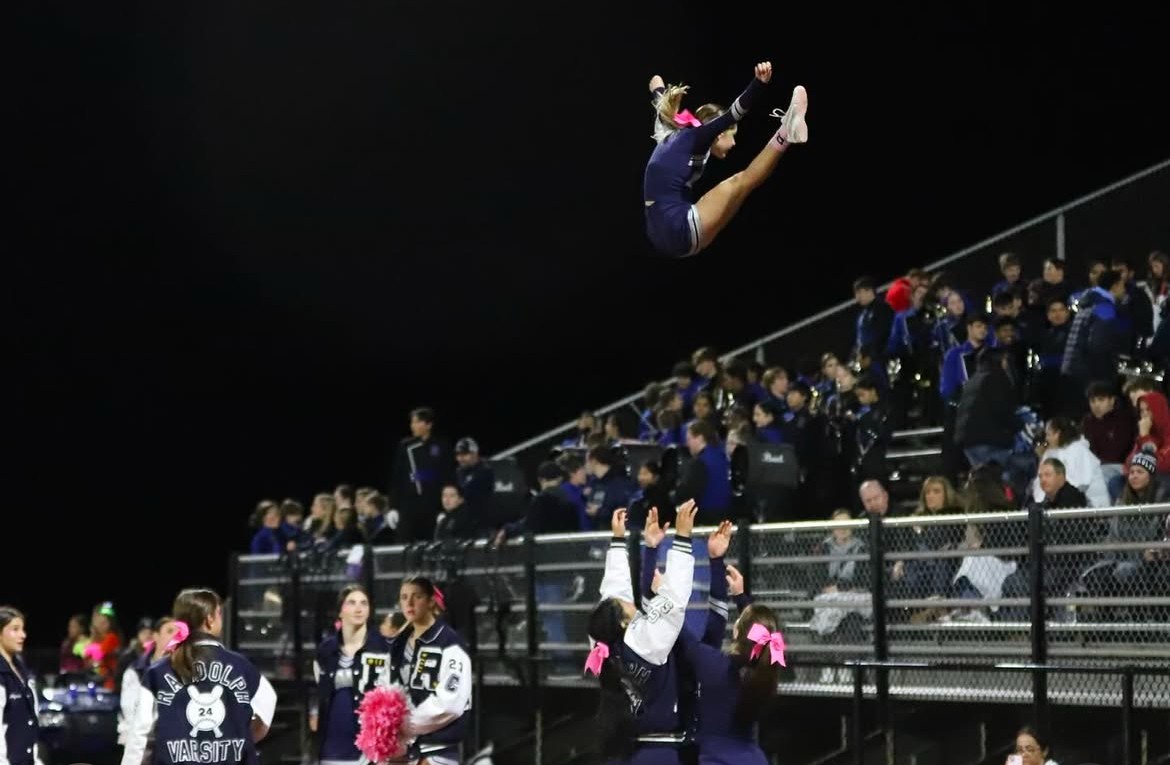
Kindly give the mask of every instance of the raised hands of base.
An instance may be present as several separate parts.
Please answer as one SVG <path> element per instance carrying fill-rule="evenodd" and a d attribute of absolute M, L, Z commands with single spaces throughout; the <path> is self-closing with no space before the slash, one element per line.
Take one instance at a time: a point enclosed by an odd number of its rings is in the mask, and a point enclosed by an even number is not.
<path fill-rule="evenodd" d="M 649 548 L 657 548 L 661 543 L 665 537 L 670 524 L 668 522 L 659 527 L 658 509 L 654 507 L 649 510 L 643 532 L 643 544 Z"/>
<path fill-rule="evenodd" d="M 625 537 L 626 533 L 627 509 L 622 508 L 615 511 L 611 519 L 611 527 L 612 533 L 615 538 L 620 537 Z"/>
<path fill-rule="evenodd" d="M 722 558 L 726 554 L 729 548 L 733 530 L 732 523 L 728 520 L 724 520 L 719 526 L 717 530 L 708 537 L 708 554 L 711 559 Z"/>
<path fill-rule="evenodd" d="M 676 517 L 676 528 L 677 534 L 690 538 L 692 535 L 698 508 L 694 500 L 692 499 L 687 501 L 677 508 Z"/>

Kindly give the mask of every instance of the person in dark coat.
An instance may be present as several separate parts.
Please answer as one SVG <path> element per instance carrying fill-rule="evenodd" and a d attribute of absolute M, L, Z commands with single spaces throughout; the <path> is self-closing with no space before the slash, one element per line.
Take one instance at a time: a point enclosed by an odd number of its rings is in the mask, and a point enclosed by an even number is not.
<path fill-rule="evenodd" d="M 989 348 L 978 359 L 976 373 L 963 387 L 956 416 L 955 437 L 956 443 L 963 448 L 969 462 L 974 467 L 993 462 L 1007 467 L 1018 428 L 1015 415 L 1017 393 L 1005 368 L 1006 360 L 1001 351 Z"/>
<path fill-rule="evenodd" d="M 399 519 L 398 538 L 405 541 L 427 540 L 433 538 L 433 525 L 439 511 L 442 487 L 453 478 L 453 461 L 449 444 L 433 436 L 435 417 L 433 410 L 423 407 L 412 410 L 410 418 L 411 437 L 400 442 L 395 453 L 388 496 L 391 508 L 398 511 Z"/>

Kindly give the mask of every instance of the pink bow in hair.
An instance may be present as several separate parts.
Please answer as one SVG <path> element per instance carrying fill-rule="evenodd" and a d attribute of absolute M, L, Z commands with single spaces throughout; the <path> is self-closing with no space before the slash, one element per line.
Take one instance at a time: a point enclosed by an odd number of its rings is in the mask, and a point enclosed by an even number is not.
<path fill-rule="evenodd" d="M 152 640 L 145 642 L 142 647 L 144 655 L 148 655 L 152 654 L 156 643 Z"/>
<path fill-rule="evenodd" d="M 340 631 L 342 628 L 342 621 L 339 619 L 334 621 L 333 628 L 334 631 Z"/>
<path fill-rule="evenodd" d="M 436 585 L 433 589 L 433 599 L 436 605 L 442 610 L 446 611 L 445 597 L 441 590 Z"/>
<path fill-rule="evenodd" d="M 684 127 L 688 126 L 693 127 L 697 127 L 701 126 L 702 122 L 688 110 L 683 109 L 674 116 L 674 120 L 677 125 Z"/>
<path fill-rule="evenodd" d="M 175 627 L 175 634 L 165 647 L 165 652 L 171 652 L 181 644 L 186 641 L 190 634 L 189 626 L 183 621 L 176 620 L 174 623 Z"/>
<path fill-rule="evenodd" d="M 752 660 L 757 658 L 766 645 L 770 650 L 770 660 L 772 664 L 779 664 L 786 668 L 786 663 L 784 654 L 786 645 L 783 636 L 779 631 L 771 632 L 761 624 L 757 623 L 751 627 L 747 638 L 754 644 L 750 656 Z"/>
<path fill-rule="evenodd" d="M 597 642 L 588 655 L 585 665 L 585 671 L 592 674 L 599 676 L 601 670 L 604 662 L 609 658 L 610 652 L 608 645 L 602 642 Z"/>

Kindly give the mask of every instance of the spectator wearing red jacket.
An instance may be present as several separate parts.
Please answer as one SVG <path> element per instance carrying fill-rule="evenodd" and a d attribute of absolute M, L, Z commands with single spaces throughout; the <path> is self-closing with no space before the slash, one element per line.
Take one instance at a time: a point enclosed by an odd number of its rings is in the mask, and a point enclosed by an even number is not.
<path fill-rule="evenodd" d="M 1135 389 L 1136 381 L 1125 388 L 1139 413 L 1137 439 L 1127 461 L 1127 466 L 1132 461 L 1134 456 L 1141 451 L 1143 446 L 1148 443 L 1154 445 L 1157 464 L 1157 472 L 1161 474 L 1170 473 L 1170 404 L 1162 393 L 1156 391 Z"/>
<path fill-rule="evenodd" d="M 910 309 L 913 305 L 913 298 L 914 290 L 920 285 L 929 285 L 929 275 L 921 269 L 912 269 L 903 277 L 896 279 L 886 294 L 885 300 L 896 314 Z"/>

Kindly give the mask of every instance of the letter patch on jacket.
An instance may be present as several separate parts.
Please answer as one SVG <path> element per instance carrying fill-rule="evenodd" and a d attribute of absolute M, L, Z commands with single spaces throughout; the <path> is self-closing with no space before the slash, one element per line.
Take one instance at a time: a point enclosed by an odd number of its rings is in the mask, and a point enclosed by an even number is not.
<path fill-rule="evenodd" d="M 425 647 L 418 649 L 415 666 L 410 685 L 411 689 L 432 692 L 436 690 L 439 684 L 439 675 L 443 652 L 441 648 L 434 648 Z"/>

